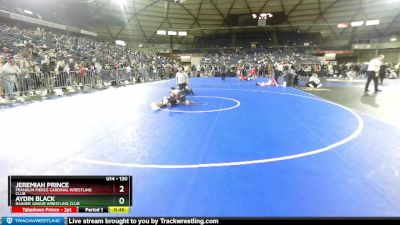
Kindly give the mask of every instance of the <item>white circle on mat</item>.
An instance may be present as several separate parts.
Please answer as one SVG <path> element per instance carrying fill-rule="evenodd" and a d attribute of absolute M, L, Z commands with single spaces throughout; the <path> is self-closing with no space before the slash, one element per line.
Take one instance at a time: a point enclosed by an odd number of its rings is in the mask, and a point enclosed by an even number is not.
<path fill-rule="evenodd" d="M 114 166 L 134 168 L 141 168 L 164 169 L 191 169 L 198 168 L 221 167 L 248 165 L 267 163 L 287 160 L 300 158 L 317 154 L 331 150 L 334 148 L 345 144 L 356 138 L 361 133 L 364 128 L 364 123 L 360 116 L 347 107 L 338 104 L 327 100 L 314 97 L 311 95 L 300 95 L 288 93 L 281 92 L 277 92 L 262 90 L 255 90 L 233 89 L 224 89 L 202 88 L 203 89 L 207 89 L 227 91 L 232 91 L 255 92 L 276 94 L 299 97 L 323 102 L 336 106 L 343 109 L 347 111 L 351 114 L 357 119 L 358 125 L 357 129 L 351 134 L 347 137 L 339 141 L 324 147 L 317 149 L 313 149 L 306 152 L 296 154 L 270 158 L 259 159 L 244 161 L 223 162 L 198 164 L 146 164 L 126 163 L 114 162 L 99 160 L 95 160 L 75 157 L 70 160 L 96 164 L 110 166 Z"/>
<path fill-rule="evenodd" d="M 195 110 L 191 111 L 185 110 L 180 110 L 172 108 L 160 108 L 161 110 L 166 111 L 182 113 L 205 113 L 218 112 L 222 111 L 231 110 L 240 106 L 240 102 L 237 100 L 231 98 L 216 96 L 191 96 L 192 99 L 192 97 L 207 98 L 214 98 L 227 100 L 232 101 L 236 103 L 235 105 L 230 107 L 218 109 L 202 110 Z"/>

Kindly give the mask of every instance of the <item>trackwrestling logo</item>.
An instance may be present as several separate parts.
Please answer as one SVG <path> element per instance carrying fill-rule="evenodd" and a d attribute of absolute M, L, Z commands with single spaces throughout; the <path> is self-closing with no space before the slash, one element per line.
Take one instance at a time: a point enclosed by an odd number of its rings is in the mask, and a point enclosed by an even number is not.
<path fill-rule="evenodd" d="M 64 225 L 65 218 L 61 217 L 3 217 L 2 220 L 2 224 L 5 225 Z"/>

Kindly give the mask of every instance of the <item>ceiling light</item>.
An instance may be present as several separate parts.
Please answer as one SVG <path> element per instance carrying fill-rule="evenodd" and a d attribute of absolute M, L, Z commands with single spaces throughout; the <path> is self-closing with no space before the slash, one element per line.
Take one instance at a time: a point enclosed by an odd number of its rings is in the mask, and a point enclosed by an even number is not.
<path fill-rule="evenodd" d="M 126 5 L 127 1 L 126 3 L 126 0 L 114 0 L 114 2 L 120 5 Z"/>
<path fill-rule="evenodd" d="M 348 28 L 349 26 L 349 24 L 347 23 L 339 23 L 338 25 L 337 23 L 337 28 Z"/>
<path fill-rule="evenodd" d="M 31 15 L 33 14 L 33 12 L 29 10 L 26 10 L 25 8 L 24 13 Z"/>
<path fill-rule="evenodd" d="M 157 30 L 157 35 L 166 35 L 167 34 L 166 30 Z"/>
<path fill-rule="evenodd" d="M 367 20 L 366 23 L 367 26 L 372 25 L 378 25 L 380 22 L 380 20 Z"/>
<path fill-rule="evenodd" d="M 167 31 L 168 35 L 177 35 L 177 32 L 175 31 L 168 31 L 168 33 Z"/>
<path fill-rule="evenodd" d="M 353 27 L 362 26 L 364 23 L 364 21 L 354 21 L 352 22 L 351 23 L 352 28 Z"/>

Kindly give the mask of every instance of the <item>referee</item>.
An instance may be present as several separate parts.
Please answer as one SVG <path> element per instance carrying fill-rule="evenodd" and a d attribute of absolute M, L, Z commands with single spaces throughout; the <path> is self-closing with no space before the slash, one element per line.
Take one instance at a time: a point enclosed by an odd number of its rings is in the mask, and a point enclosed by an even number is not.
<path fill-rule="evenodd" d="M 180 90 L 184 90 L 189 83 L 188 81 L 188 77 L 186 73 L 182 71 L 182 68 L 180 67 L 178 67 L 178 72 L 176 74 L 176 83 L 178 87 Z"/>
<path fill-rule="evenodd" d="M 384 58 L 384 55 L 379 55 L 378 57 L 371 60 L 370 61 L 368 65 L 367 72 L 367 76 L 368 76 L 366 85 L 365 86 L 365 93 L 369 92 L 368 88 L 371 81 L 372 79 L 374 83 L 375 94 L 376 93 L 382 91 L 378 89 L 378 82 L 380 66 L 382 65 L 382 62 Z"/>

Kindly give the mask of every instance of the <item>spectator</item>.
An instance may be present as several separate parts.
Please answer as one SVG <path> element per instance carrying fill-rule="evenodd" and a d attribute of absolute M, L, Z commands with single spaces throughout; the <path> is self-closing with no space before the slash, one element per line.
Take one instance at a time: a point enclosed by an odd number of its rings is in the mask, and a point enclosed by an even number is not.
<path fill-rule="evenodd" d="M 13 57 L 9 57 L 6 64 L 3 66 L 2 71 L 0 75 L 0 79 L 4 89 L 6 98 L 13 99 L 15 98 L 14 89 L 15 88 L 16 76 L 20 75 L 21 71 L 15 63 L 14 59 Z"/>
<path fill-rule="evenodd" d="M 379 78 L 381 86 L 383 83 L 383 81 L 386 75 L 386 69 L 389 67 L 385 64 L 381 64 L 383 65 L 380 65 L 379 74 Z"/>
<path fill-rule="evenodd" d="M 314 74 L 309 78 L 309 80 L 306 84 L 306 85 L 304 86 L 309 87 L 312 89 L 316 88 L 320 88 L 322 85 L 320 79 L 319 79 L 317 74 L 316 73 L 312 73 Z"/>

